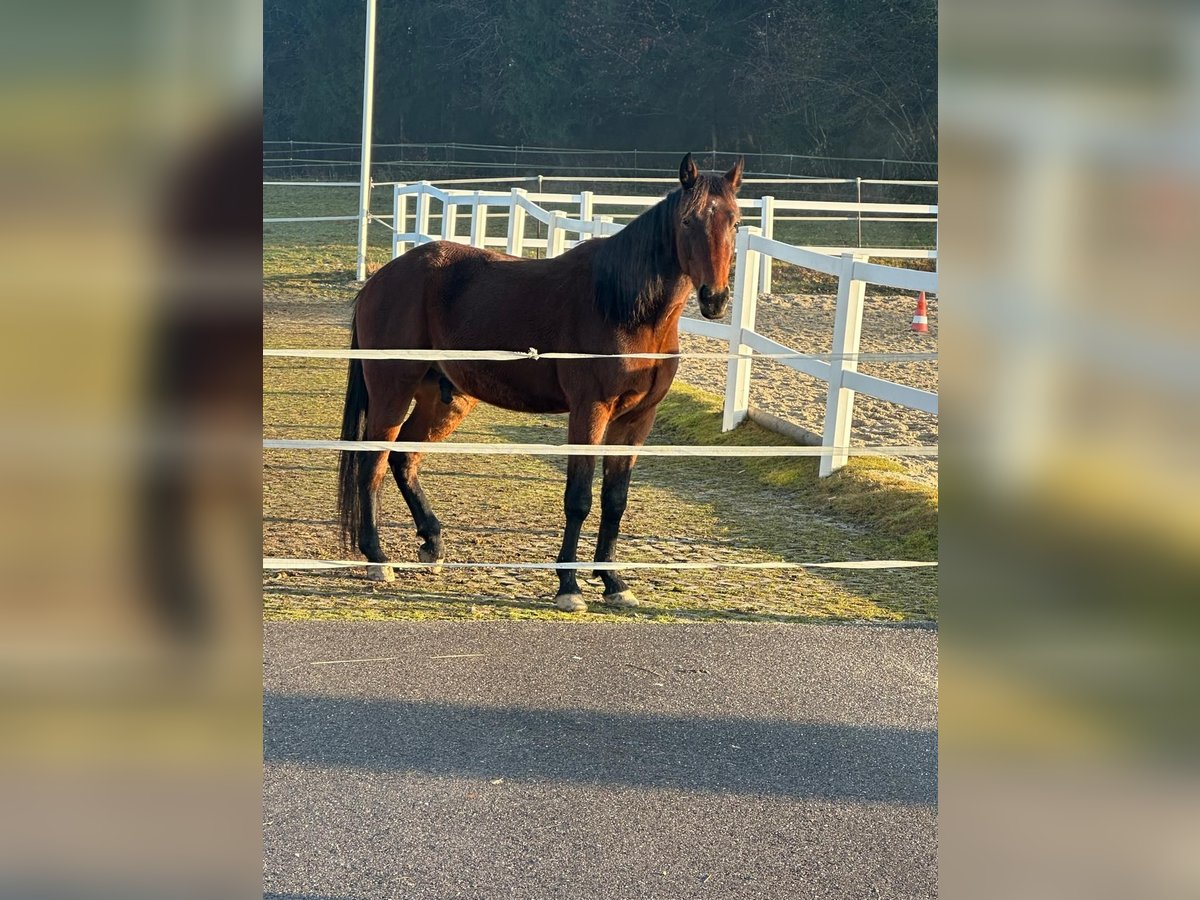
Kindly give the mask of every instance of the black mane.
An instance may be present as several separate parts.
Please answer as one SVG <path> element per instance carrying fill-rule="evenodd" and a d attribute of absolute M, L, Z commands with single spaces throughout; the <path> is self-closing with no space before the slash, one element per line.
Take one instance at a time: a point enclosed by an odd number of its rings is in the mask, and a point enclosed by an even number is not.
<path fill-rule="evenodd" d="M 689 191 L 677 188 L 610 238 L 602 240 L 593 257 L 593 288 L 596 305 L 604 319 L 612 325 L 636 326 L 652 321 L 661 310 L 668 286 L 678 280 L 683 274 L 676 255 L 675 222 L 689 212 L 703 208 L 711 193 L 727 193 L 731 189 L 721 176 L 701 175 Z"/>

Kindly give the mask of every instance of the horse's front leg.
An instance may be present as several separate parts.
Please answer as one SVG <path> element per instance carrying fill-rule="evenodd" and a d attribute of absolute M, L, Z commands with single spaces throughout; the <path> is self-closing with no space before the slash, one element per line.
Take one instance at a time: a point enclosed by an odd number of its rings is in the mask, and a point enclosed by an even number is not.
<path fill-rule="evenodd" d="M 561 563 L 576 563 L 578 543 L 582 525 L 590 511 L 592 499 L 592 483 L 595 466 L 595 456 L 569 456 L 567 464 L 567 478 L 564 496 L 564 510 L 566 521 L 562 545 L 557 561 Z M 568 426 L 568 443 L 598 445 L 603 439 L 608 423 L 607 410 L 598 403 L 570 411 Z M 557 569 L 559 587 L 555 602 L 556 608 L 568 612 L 581 612 L 587 609 L 578 585 L 577 572 L 572 568 Z"/>
<path fill-rule="evenodd" d="M 613 562 L 616 541 L 627 502 L 629 486 L 636 456 L 609 456 L 604 458 L 604 477 L 601 498 L 601 518 L 595 554 L 595 562 Z M 611 422 L 605 443 L 618 444 L 642 445 L 651 430 L 657 407 Z M 639 602 L 618 571 L 609 569 L 598 569 L 595 573 L 604 582 L 604 601 L 607 605 L 619 608 L 638 607 Z"/>

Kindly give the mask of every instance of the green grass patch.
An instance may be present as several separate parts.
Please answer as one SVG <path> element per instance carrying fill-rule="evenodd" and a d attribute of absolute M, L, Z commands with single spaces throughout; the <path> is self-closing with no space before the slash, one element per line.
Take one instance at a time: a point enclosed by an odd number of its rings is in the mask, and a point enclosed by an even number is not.
<path fill-rule="evenodd" d="M 810 504 L 818 511 L 867 528 L 875 537 L 885 540 L 898 556 L 919 560 L 936 560 L 938 549 L 938 490 L 906 478 L 900 462 L 884 457 L 851 457 L 847 465 L 826 479 L 818 478 L 819 457 L 803 458 L 753 458 L 736 461 L 763 485 L 784 490 L 798 502 Z M 789 445 L 793 442 L 748 420 L 731 432 L 721 432 L 722 398 L 677 381 L 659 408 L 656 430 L 681 442 L 720 446 L 770 445 L 777 446 Z"/>

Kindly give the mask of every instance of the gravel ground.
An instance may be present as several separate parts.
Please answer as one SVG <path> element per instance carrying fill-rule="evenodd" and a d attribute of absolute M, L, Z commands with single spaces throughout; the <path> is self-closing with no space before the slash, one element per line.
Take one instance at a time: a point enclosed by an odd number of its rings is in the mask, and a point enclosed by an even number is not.
<path fill-rule="evenodd" d="M 828 353 L 831 349 L 836 296 L 831 294 L 772 294 L 759 297 L 756 330 L 767 337 L 806 353 Z M 823 428 L 827 391 L 826 383 L 769 360 L 756 362 L 752 370 L 750 404 L 819 434 Z M 938 304 L 935 298 L 928 299 L 929 334 L 920 334 L 910 331 L 916 302 L 911 295 L 875 295 L 867 292 L 861 344 L 861 352 L 929 352 L 937 350 Z M 937 445 L 938 437 L 937 417 L 859 394 L 855 400 L 852 435 L 853 445 Z M 938 364 L 934 361 L 860 364 L 861 372 L 933 392 L 938 391 Z M 723 395 L 727 365 L 723 360 L 691 360 L 683 362 L 678 377 L 690 384 Z M 937 458 L 901 457 L 908 474 L 914 480 L 937 485 Z M 716 340 L 685 334 L 680 337 L 682 351 L 726 350 L 728 346 Z M 699 317 L 698 305 L 692 299 L 686 315 Z"/>

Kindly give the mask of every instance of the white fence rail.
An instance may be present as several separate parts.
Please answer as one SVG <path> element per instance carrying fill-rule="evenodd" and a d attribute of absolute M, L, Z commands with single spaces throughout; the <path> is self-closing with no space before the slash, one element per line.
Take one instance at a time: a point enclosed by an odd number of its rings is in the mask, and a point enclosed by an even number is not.
<path fill-rule="evenodd" d="M 722 429 L 731 430 L 748 416 L 753 354 L 775 354 L 776 362 L 829 383 L 819 472 L 824 477 L 846 464 L 856 392 L 936 415 L 938 394 L 857 372 L 866 284 L 937 293 L 937 273 L 873 264 L 869 257 L 936 258 L 936 251 L 864 248 L 799 247 L 776 241 L 763 234 L 771 229 L 771 215 L 781 210 L 827 210 L 936 216 L 938 207 L 919 204 L 861 204 L 779 200 L 769 197 L 739 200 L 744 209 L 758 209 L 764 227 L 740 229 L 736 244 L 736 268 L 731 324 L 682 317 L 681 331 L 728 342 L 729 355 Z M 556 257 L 577 240 L 614 234 L 624 227 L 597 210 L 615 207 L 649 207 L 659 198 L 625 195 L 536 193 L 513 187 L 509 192 L 456 190 L 421 182 L 394 185 L 392 252 L 393 259 L 412 246 L 436 240 L 450 240 L 478 247 L 495 247 L 517 256 L 534 247 Z M 805 355 L 755 332 L 757 298 L 771 289 L 770 261 L 776 259 L 839 278 L 831 353 L 828 360 Z M 487 225 L 494 214 L 506 217 L 505 235 L 487 235 Z M 545 238 L 527 237 L 527 216 L 546 226 Z M 578 216 L 544 208 L 543 203 L 577 207 Z M 430 228 L 432 205 L 437 203 L 441 226 L 436 235 Z M 469 214 L 469 233 L 461 234 L 463 213 Z M 413 204 L 413 231 L 408 229 L 410 200 Z"/>
<path fill-rule="evenodd" d="M 393 185 L 392 258 L 413 245 L 438 238 L 483 247 L 504 248 L 509 254 L 520 255 L 527 249 L 540 249 L 552 256 L 578 241 L 569 241 L 563 232 L 573 232 L 581 238 L 611 234 L 620 227 L 616 218 L 632 218 L 636 213 L 618 213 L 612 208 L 645 210 L 662 199 L 655 196 L 617 194 L 530 192 L 516 187 L 507 192 L 443 188 L 428 182 Z M 867 203 L 776 199 L 769 195 L 758 198 L 739 198 L 739 206 L 759 218 L 762 236 L 771 237 L 776 221 L 811 218 L 780 215 L 789 211 L 852 214 L 865 221 L 937 222 L 938 206 L 929 204 Z M 820 247 L 807 248 L 825 255 L 862 252 L 873 258 L 904 259 L 937 259 L 937 250 L 899 248 Z M 758 273 L 758 291 L 768 294 L 772 288 L 771 254 L 764 254 Z M 505 236 L 487 236 L 487 223 L 492 208 L 508 218 Z M 525 237 L 526 214 L 548 227 L 546 237 Z M 432 236 L 429 227 L 430 199 L 440 204 L 441 233 Z M 463 236 L 459 223 L 463 207 L 470 211 L 470 233 Z M 546 205 L 571 206 L 578 214 L 570 217 L 565 211 L 545 209 Z M 409 198 L 416 199 L 412 231 L 407 231 L 410 214 Z M 826 216 L 813 216 L 812 221 L 830 218 Z M 604 207 L 614 211 L 602 215 Z"/>
<path fill-rule="evenodd" d="M 762 353 L 784 353 L 791 349 L 754 332 L 758 291 L 754 289 L 761 260 L 771 257 L 838 277 L 838 290 L 830 361 L 801 358 L 778 358 L 776 362 L 829 383 L 821 447 L 837 449 L 821 458 L 819 474 L 824 477 L 846 464 L 855 395 L 860 393 L 936 415 L 937 394 L 857 372 L 865 293 L 867 283 L 901 289 L 937 293 L 937 273 L 870 264 L 862 251 L 847 252 L 834 256 L 765 239 L 757 229 L 747 228 L 739 232 L 729 352 L 743 354 L 729 361 L 722 429 L 729 431 L 748 416 L 752 357 L 746 355 L 750 350 Z"/>
<path fill-rule="evenodd" d="M 862 202 L 862 185 L 898 185 L 936 189 L 937 182 L 872 179 L 747 178 L 744 185 L 770 191 L 772 185 L 854 184 L 858 201 L 779 199 L 771 195 L 739 199 L 739 206 L 757 223 L 764 237 L 773 238 L 777 222 L 825 222 L 837 220 L 857 222 L 858 244 L 862 243 L 862 223 L 903 222 L 933 225 L 936 234 L 937 205 L 913 203 Z M 448 206 L 439 237 L 473 244 L 475 234 L 482 234 L 482 246 L 509 248 L 506 240 L 486 235 L 486 222 L 491 208 L 512 212 L 511 192 L 501 190 L 498 182 L 532 182 L 529 178 L 461 179 L 474 185 L 492 183 L 492 189 L 479 191 L 449 188 L 458 181 L 433 183 L 377 182 L 375 187 L 393 187 L 393 210 L 390 216 L 370 214 L 369 218 L 393 231 L 393 255 L 398 244 L 405 248 L 418 242 L 417 235 L 429 235 L 418 220 L 409 232 L 409 218 L 423 213 L 420 207 L 410 207 L 408 199 L 432 191 L 435 201 Z M 652 178 L 593 178 L 538 176 L 536 191 L 521 191 L 526 198 L 544 210 L 548 206 L 568 207 L 577 221 L 590 221 L 607 210 L 612 222 L 635 217 L 636 213 L 658 202 L 659 197 L 643 194 L 600 194 L 586 190 L 574 194 L 543 190 L 547 182 L 563 181 L 619 185 L 672 184 L 674 179 Z M 869 255 L 876 258 L 905 259 L 936 259 L 936 250 L 878 247 L 869 249 Z M 264 224 L 314 222 L 359 221 L 362 215 L 264 218 Z M 358 182 L 268 181 L 263 186 L 358 187 Z M 772 257 L 764 256 L 759 272 L 760 291 L 770 292 L 772 284 Z M 546 249 L 548 237 L 535 237 L 517 242 L 529 249 Z M 461 235 L 460 207 L 469 207 L 471 235 Z M 829 254 L 858 251 L 860 247 L 823 246 L 811 248 Z"/>

